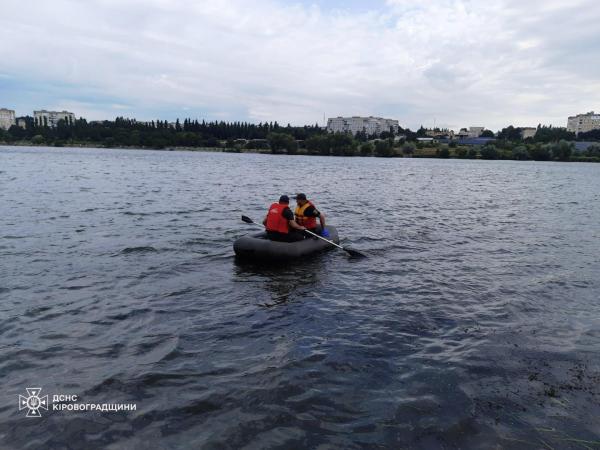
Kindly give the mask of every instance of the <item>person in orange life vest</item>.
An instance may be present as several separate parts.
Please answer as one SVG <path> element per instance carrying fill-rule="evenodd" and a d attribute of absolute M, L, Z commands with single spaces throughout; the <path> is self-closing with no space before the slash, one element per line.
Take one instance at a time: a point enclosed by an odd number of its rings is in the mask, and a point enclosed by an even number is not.
<path fill-rule="evenodd" d="M 271 240 L 285 242 L 293 242 L 303 240 L 304 238 L 303 232 L 306 228 L 298 224 L 294 219 L 294 215 L 289 207 L 289 197 L 286 195 L 282 195 L 277 203 L 273 203 L 270 207 L 268 212 L 263 221 L 263 225 L 265 226 L 268 238 Z"/>
<path fill-rule="evenodd" d="M 314 233 L 321 231 L 321 235 L 325 237 L 329 237 L 328 231 L 326 230 L 325 215 L 319 211 L 311 201 L 309 201 L 304 193 L 298 193 L 295 197 L 297 204 L 295 211 L 295 219 L 298 224 L 303 226 L 310 231 Z M 319 218 L 321 229 L 318 231 L 317 224 L 317 218 Z"/>

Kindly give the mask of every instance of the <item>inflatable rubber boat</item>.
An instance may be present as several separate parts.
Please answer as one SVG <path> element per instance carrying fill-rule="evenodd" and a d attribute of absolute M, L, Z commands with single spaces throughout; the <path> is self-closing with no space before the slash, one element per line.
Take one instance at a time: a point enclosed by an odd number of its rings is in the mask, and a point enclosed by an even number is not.
<path fill-rule="evenodd" d="M 314 237 L 291 243 L 272 241 L 267 238 L 266 232 L 258 233 L 244 236 L 236 240 L 233 245 L 235 253 L 238 257 L 249 260 L 264 261 L 281 261 L 298 259 L 305 256 L 335 247 L 321 239 Z M 332 226 L 325 227 L 329 233 L 328 239 L 336 243 L 340 243 L 336 228 Z"/>

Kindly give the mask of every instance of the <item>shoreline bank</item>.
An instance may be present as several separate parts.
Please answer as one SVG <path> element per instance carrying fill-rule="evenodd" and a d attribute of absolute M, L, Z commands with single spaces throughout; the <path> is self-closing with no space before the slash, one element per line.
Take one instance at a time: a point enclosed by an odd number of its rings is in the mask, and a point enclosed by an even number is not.
<path fill-rule="evenodd" d="M 470 160 L 498 160 L 552 162 L 585 162 L 600 163 L 600 158 L 590 157 L 582 155 L 574 155 L 568 160 L 544 159 L 517 159 L 504 156 L 489 158 L 483 157 L 474 146 L 474 153 L 459 155 L 455 150 L 444 155 L 440 153 L 440 147 L 431 147 L 415 148 L 412 154 L 399 153 L 387 156 L 382 156 L 373 154 L 337 155 L 331 154 L 327 155 L 310 153 L 305 149 L 298 149 L 295 153 L 275 152 L 265 149 L 228 148 L 218 147 L 191 147 L 183 146 L 159 148 L 136 146 L 100 146 L 88 143 L 62 143 L 58 145 L 37 144 L 25 141 L 20 141 L 13 143 L 0 142 L 0 147 L 28 147 L 51 148 L 75 148 L 109 150 L 113 149 L 126 150 L 176 151 L 222 153 L 235 153 L 254 154 L 316 156 L 367 158 L 372 157 L 383 158 L 451 159 Z"/>

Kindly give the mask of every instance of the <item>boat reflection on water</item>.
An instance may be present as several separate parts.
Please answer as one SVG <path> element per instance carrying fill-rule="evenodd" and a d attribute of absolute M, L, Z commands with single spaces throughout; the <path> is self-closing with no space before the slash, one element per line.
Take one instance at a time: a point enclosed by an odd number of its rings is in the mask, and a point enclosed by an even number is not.
<path fill-rule="evenodd" d="M 307 261 L 279 262 L 252 262 L 236 257 L 233 267 L 234 273 L 233 282 L 251 283 L 256 291 L 256 300 L 262 306 L 271 307 L 283 304 L 296 299 L 305 297 L 314 293 L 316 287 L 323 283 L 329 277 L 327 273 L 326 262 L 332 254 L 320 254 L 308 256 Z"/>

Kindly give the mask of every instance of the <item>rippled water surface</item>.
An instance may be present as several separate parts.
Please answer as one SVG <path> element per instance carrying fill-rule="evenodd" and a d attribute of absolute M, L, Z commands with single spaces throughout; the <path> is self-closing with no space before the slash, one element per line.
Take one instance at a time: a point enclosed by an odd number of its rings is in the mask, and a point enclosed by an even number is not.
<path fill-rule="evenodd" d="M 6 448 L 334 448 L 600 448 L 600 164 L 316 157 L 120 150 L 21 148 L 1 147 L 0 156 L 0 446 Z M 368 253 L 368 259 L 353 260 L 337 249 L 296 265 L 268 267 L 243 264 L 235 260 L 231 242 L 253 229 L 239 220 L 242 213 L 261 221 L 269 204 L 280 195 L 305 190 L 338 229 L 343 243 Z M 16 399 L 28 387 L 42 387 L 44 394 L 73 394 L 83 403 L 136 403 L 136 411 L 106 412 L 42 411 L 42 418 L 26 418 Z"/>

